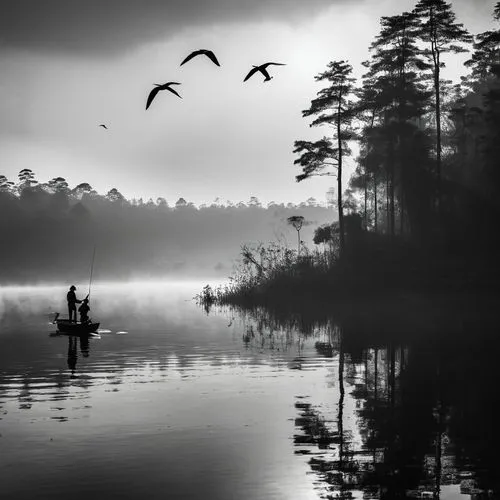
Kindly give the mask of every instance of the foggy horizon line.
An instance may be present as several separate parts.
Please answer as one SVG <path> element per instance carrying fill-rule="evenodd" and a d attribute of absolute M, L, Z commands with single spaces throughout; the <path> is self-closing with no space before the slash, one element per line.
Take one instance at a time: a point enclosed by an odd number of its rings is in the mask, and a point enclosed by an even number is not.
<path fill-rule="evenodd" d="M 111 280 L 107 279 L 103 280 L 96 279 L 92 281 L 92 291 L 94 292 L 103 287 L 107 288 L 111 287 L 135 286 L 160 287 L 165 286 L 194 285 L 198 286 L 202 283 L 206 283 L 209 279 L 211 284 L 225 283 L 228 278 L 220 278 L 207 276 L 206 278 L 197 278 L 187 277 L 183 279 L 176 277 L 160 279 L 156 278 L 149 280 L 143 278 L 137 279 Z M 29 284 L 0 284 L 0 292 L 5 291 L 25 291 L 33 288 L 42 289 L 52 289 L 69 288 L 73 282 L 49 282 L 45 280 L 44 282 Z M 79 285 L 76 279 L 77 293 L 84 294 L 88 293 L 88 283 Z"/>
<path fill-rule="evenodd" d="M 282 199 L 262 199 L 258 196 L 250 194 L 247 200 L 234 201 L 228 198 L 217 196 L 212 201 L 190 201 L 188 197 L 181 196 L 174 202 L 174 197 L 169 200 L 164 196 L 134 196 L 128 197 L 122 193 L 122 191 L 116 187 L 112 187 L 105 193 L 99 193 L 90 183 L 84 182 L 76 184 L 73 188 L 70 188 L 65 178 L 59 176 L 43 182 L 32 179 L 15 183 L 9 180 L 7 176 L 0 174 L 0 193 L 5 193 L 18 197 L 24 189 L 33 189 L 40 188 L 47 194 L 52 195 L 58 192 L 63 192 L 68 195 L 74 194 L 81 202 L 85 195 L 96 195 L 104 198 L 114 191 L 123 196 L 125 201 L 132 204 L 137 204 L 140 202 L 145 205 L 151 203 L 158 205 L 160 200 L 165 201 L 168 207 L 174 208 L 179 201 L 183 200 L 187 205 L 198 209 L 210 207 L 214 205 L 223 208 L 237 207 L 240 203 L 250 207 L 253 199 L 254 205 L 257 201 L 263 208 L 269 207 L 270 204 L 287 206 L 292 205 L 298 208 L 304 204 L 310 205 L 314 201 L 316 206 L 323 208 L 330 208 L 331 203 L 326 198 L 329 191 L 336 189 L 332 187 L 327 191 L 325 191 L 325 199 L 320 200 L 312 195 L 300 201 L 293 201 Z M 85 190 L 81 189 L 80 193 L 76 190 L 84 185 L 90 186 L 90 190 Z M 27 170 L 34 174 L 31 170 L 26 168 L 20 171 Z"/>
<path fill-rule="evenodd" d="M 148 205 L 151 202 L 159 207 L 158 200 L 163 198 L 166 202 L 169 209 L 176 209 L 176 204 L 179 199 L 184 199 L 188 207 L 199 210 L 213 207 L 220 208 L 237 208 L 241 204 L 248 208 L 253 207 L 250 203 L 250 199 L 246 200 L 234 201 L 228 199 L 217 202 L 217 198 L 211 201 L 196 202 L 184 197 L 180 197 L 175 203 L 171 201 L 161 196 L 155 199 L 152 197 L 147 198 L 145 197 L 135 197 L 129 198 L 125 197 L 124 201 L 134 206 Z M 301 208 L 304 206 L 336 210 L 336 207 L 330 202 L 326 200 L 321 200 L 312 196 L 301 201 L 279 200 L 269 200 L 256 197 L 260 205 L 253 205 L 257 208 L 268 209 L 274 206 L 288 208 Z M 79 202 L 85 201 L 83 197 L 75 200 Z M 101 198 L 107 195 L 97 193 Z M 314 205 L 311 204 L 313 199 L 315 203 Z"/>

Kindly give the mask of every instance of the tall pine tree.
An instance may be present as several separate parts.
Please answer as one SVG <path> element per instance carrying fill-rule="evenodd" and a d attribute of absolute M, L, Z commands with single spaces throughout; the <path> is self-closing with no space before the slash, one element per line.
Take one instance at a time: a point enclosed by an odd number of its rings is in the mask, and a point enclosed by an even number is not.
<path fill-rule="evenodd" d="M 326 164 L 327 159 L 330 155 L 336 170 L 337 180 L 337 204 L 339 221 L 340 243 L 341 254 L 345 247 L 345 236 L 342 194 L 342 174 L 344 157 L 352 154 L 347 143 L 356 137 L 353 121 L 358 112 L 353 100 L 355 93 L 354 80 L 351 76 L 353 67 L 345 61 L 332 61 L 327 66 L 327 70 L 315 77 L 316 82 L 326 82 L 328 86 L 319 91 L 316 98 L 312 100 L 310 108 L 302 112 L 303 117 L 316 116 L 310 125 L 310 127 L 326 125 L 334 128 L 333 143 L 327 139 L 313 143 L 305 141 L 296 141 L 294 152 L 302 155 L 293 163 L 301 165 L 304 173 L 296 177 L 298 182 L 314 175 L 321 174 Z"/>
<path fill-rule="evenodd" d="M 472 37 L 461 23 L 456 23 L 456 17 L 450 5 L 444 0 L 420 0 L 413 11 L 419 20 L 417 35 L 424 44 L 423 54 L 427 57 L 432 67 L 432 76 L 435 101 L 434 105 L 436 125 L 436 161 L 437 195 L 438 206 L 441 210 L 442 152 L 441 128 L 442 124 L 441 113 L 442 109 L 441 102 L 441 70 L 445 65 L 442 56 L 448 53 L 460 53 L 468 50 L 463 46 L 472 42 Z"/>

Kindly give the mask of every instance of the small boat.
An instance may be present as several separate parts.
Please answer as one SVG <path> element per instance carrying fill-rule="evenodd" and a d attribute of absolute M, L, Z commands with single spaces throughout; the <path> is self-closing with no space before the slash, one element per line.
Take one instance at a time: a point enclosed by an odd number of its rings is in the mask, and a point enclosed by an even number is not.
<path fill-rule="evenodd" d="M 85 323 L 77 322 L 70 321 L 69 319 L 59 319 L 59 313 L 56 313 L 53 323 L 57 325 L 58 332 L 63 333 L 74 335 L 90 335 L 95 334 L 101 323 L 90 321 Z"/>

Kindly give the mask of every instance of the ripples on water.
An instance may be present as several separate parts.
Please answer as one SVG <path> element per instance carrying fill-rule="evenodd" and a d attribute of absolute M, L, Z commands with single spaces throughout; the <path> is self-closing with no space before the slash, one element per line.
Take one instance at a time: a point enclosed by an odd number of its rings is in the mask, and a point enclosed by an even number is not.
<path fill-rule="evenodd" d="M 199 285 L 147 285 L 99 286 L 94 290 L 91 316 L 101 321 L 99 336 L 87 339 L 55 334 L 49 320 L 51 311 L 63 310 L 64 288 L 5 290 L 0 295 L 0 469 L 2 498 L 103 498 L 278 499 L 434 497 L 449 498 L 493 498 L 497 483 L 486 442 L 474 447 L 467 439 L 478 439 L 478 413 L 469 404 L 488 406 L 480 397 L 470 398 L 471 385 L 463 375 L 462 407 L 457 401 L 458 388 L 443 378 L 455 372 L 421 346 L 384 345 L 353 349 L 345 340 L 345 332 L 334 322 L 305 331 L 226 311 L 207 315 L 190 300 Z M 485 435 L 492 419 L 485 417 L 483 421 Z M 457 363 L 469 358 L 457 355 Z M 461 435 L 468 428 L 471 436 Z"/>

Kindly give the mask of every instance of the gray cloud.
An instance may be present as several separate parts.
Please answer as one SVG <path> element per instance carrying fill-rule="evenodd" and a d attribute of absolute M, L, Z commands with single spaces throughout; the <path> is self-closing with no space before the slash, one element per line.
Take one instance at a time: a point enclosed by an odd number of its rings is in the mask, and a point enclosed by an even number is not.
<path fill-rule="evenodd" d="M 335 4 L 353 3 L 347 0 L 152 0 L 8 0 L 3 5 L 0 21 L 0 39 L 2 47 L 43 51 L 97 53 L 118 52 L 132 48 L 138 44 L 174 35 L 187 27 L 233 22 L 244 22 L 270 20 L 279 20 L 287 22 L 297 22 Z"/>

